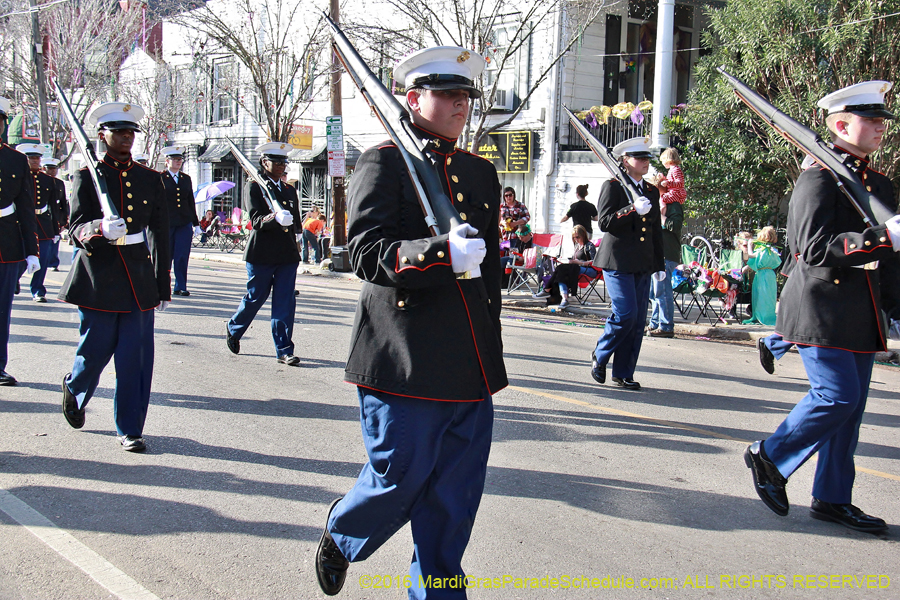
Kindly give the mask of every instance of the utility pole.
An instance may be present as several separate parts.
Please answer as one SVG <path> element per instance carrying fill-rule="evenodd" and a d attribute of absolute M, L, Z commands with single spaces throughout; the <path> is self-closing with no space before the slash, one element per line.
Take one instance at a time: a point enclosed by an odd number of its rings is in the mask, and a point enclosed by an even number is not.
<path fill-rule="evenodd" d="M 332 213 L 334 221 L 332 236 L 332 246 L 344 246 L 346 242 L 346 210 L 344 177 L 332 177 Z M 341 84 L 341 72 L 342 68 L 336 53 L 332 49 L 332 62 L 330 86 L 331 108 L 331 116 L 342 116 Z M 330 0 L 330 6 L 331 18 L 336 24 L 340 24 L 338 0 Z"/>
<path fill-rule="evenodd" d="M 45 144 L 49 142 L 49 122 L 47 106 L 46 81 L 45 77 L 43 60 L 44 62 L 42 39 L 40 33 L 40 29 L 37 4 L 37 0 L 30 0 L 32 28 L 32 58 L 35 68 L 41 125 L 41 142 Z"/>
<path fill-rule="evenodd" d="M 657 38 L 655 58 L 654 91 L 651 137 L 651 146 L 658 151 L 667 147 L 669 143 L 669 136 L 664 133 L 664 118 L 668 116 L 672 102 L 672 79 L 674 68 L 674 20 L 675 0 L 659 0 L 657 18 Z"/>

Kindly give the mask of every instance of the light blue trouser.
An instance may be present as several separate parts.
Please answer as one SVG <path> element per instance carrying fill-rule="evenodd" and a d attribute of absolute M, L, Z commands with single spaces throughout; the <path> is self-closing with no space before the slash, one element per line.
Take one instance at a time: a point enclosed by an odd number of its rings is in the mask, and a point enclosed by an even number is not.
<path fill-rule="evenodd" d="M 604 279 L 612 307 L 612 313 L 607 320 L 603 335 L 598 340 L 594 353 L 599 363 L 605 365 L 613 358 L 612 377 L 627 379 L 633 378 L 643 338 L 643 331 L 648 307 L 650 282 L 651 277 L 649 273 L 628 273 L 604 269 Z"/>
<path fill-rule="evenodd" d="M 176 227 L 170 228 L 170 238 L 171 266 L 174 276 L 174 291 L 187 291 L 187 273 L 193 234 L 193 225 L 189 223 Z"/>
<path fill-rule="evenodd" d="M 141 311 L 135 301 L 132 311 L 124 313 L 101 311 L 79 307 L 81 336 L 71 374 L 66 378 L 66 385 L 77 400 L 79 408 L 84 408 L 94 394 L 104 367 L 114 358 L 116 381 L 114 397 L 114 418 L 118 435 L 141 436 L 149 404 L 154 360 L 154 310 Z"/>
<path fill-rule="evenodd" d="M 327 526 L 342 553 L 352 562 L 365 560 L 407 522 L 411 523 L 414 551 L 409 573 L 412 586 L 407 592 L 410 599 L 466 598 L 465 590 L 419 587 L 420 578 L 453 578 L 464 575 L 461 564 L 483 492 L 492 433 L 493 409 L 491 395 L 483 388 L 483 400 L 476 402 L 446 402 L 398 396 L 358 387 L 363 439 L 369 459 L 362 469 L 354 486 L 334 508 Z"/>
<path fill-rule="evenodd" d="M 765 453 L 785 478 L 789 477 L 815 453 L 819 453 L 812 493 L 813 497 L 825 502 L 843 504 L 852 502 L 852 489 L 855 477 L 854 455 L 858 440 L 860 424 L 863 416 L 875 357 L 875 353 L 856 353 L 838 349 L 797 345 L 811 386 L 810 391 L 793 409 L 773 434 L 763 442 Z"/>
<path fill-rule="evenodd" d="M 276 349 L 276 356 L 292 355 L 294 351 L 292 336 L 296 304 L 294 293 L 298 263 L 291 263 L 279 265 L 255 264 L 247 262 L 246 267 L 248 275 L 247 292 L 243 297 L 237 311 L 228 322 L 227 327 L 230 334 L 240 340 L 263 305 L 271 292 L 272 296 L 271 321 L 272 334 Z"/>

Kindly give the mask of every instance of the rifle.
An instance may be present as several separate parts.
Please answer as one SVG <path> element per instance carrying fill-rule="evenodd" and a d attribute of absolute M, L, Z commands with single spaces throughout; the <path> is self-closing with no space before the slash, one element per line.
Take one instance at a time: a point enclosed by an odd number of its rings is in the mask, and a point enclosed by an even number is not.
<path fill-rule="evenodd" d="M 430 150 L 431 141 L 420 139 L 413 128 L 409 114 L 368 67 L 337 24 L 325 13 L 325 18 L 333 33 L 333 47 L 340 61 L 400 152 L 409 173 L 417 197 L 432 235 L 440 235 L 461 224 L 459 215 L 444 191 L 435 168 L 436 161 Z"/>
<path fill-rule="evenodd" d="M 568 117 L 570 122 L 601 162 L 628 192 L 631 197 L 633 203 L 642 195 L 630 176 L 626 173 L 620 161 L 615 158 L 607 147 L 594 137 L 591 133 L 577 117 L 564 104 L 563 108 Z"/>
<path fill-rule="evenodd" d="M 814 131 L 777 109 L 765 98 L 725 70 L 723 65 L 716 69 L 722 74 L 734 90 L 739 99 L 785 139 L 817 161 L 834 179 L 838 187 L 862 218 L 868 228 L 885 222 L 894 215 L 873 195 L 867 190 L 855 171 L 845 164 L 840 154 L 832 148 Z"/>
<path fill-rule="evenodd" d="M 265 181 L 259 173 L 257 167 L 241 151 L 230 138 L 226 137 L 225 139 L 233 155 L 249 177 L 260 186 L 263 196 L 272 212 L 279 212 L 285 209 L 278 199 L 269 190 Z"/>
<path fill-rule="evenodd" d="M 286 210 L 277 198 L 271 192 L 255 165 L 241 151 L 231 139 L 227 137 L 225 139 L 232 153 L 247 175 L 261 188 L 262 194 L 270 210 L 274 213 Z M 288 227 L 283 227 L 284 231 L 288 231 Z"/>
<path fill-rule="evenodd" d="M 54 81 L 54 86 L 60 105 L 72 131 L 73 137 L 85 161 L 85 165 L 91 176 L 101 209 L 105 219 L 110 221 L 121 218 L 109 195 L 105 175 L 98 168 L 99 161 L 94 150 L 93 144 L 88 137 L 58 82 Z M 125 241 L 124 236 L 113 241 L 113 245 L 124 245 Z"/>

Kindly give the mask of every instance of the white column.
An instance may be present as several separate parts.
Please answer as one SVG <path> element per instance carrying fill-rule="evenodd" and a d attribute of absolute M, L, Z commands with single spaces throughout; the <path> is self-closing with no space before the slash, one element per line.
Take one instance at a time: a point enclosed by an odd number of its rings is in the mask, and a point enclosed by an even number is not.
<path fill-rule="evenodd" d="M 674 14 L 675 4 L 674 0 L 658 0 L 657 36 L 655 56 L 654 92 L 653 105 L 653 118 L 651 134 L 651 141 L 654 148 L 661 149 L 667 147 L 669 142 L 668 136 L 663 133 L 663 118 L 668 116 L 672 102 L 672 79 L 674 71 Z"/>

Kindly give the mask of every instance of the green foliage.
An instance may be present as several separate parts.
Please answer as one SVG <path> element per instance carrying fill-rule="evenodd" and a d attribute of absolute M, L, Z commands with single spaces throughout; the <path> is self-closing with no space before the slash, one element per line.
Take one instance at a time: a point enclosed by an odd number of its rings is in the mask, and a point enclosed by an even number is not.
<path fill-rule="evenodd" d="M 708 218 L 710 225 L 725 234 L 776 222 L 776 216 L 798 176 L 803 155 L 743 105 L 715 70 L 720 65 L 763 95 L 779 109 L 827 137 L 823 111 L 816 109 L 817 100 L 834 90 L 865 80 L 880 79 L 900 83 L 900 45 L 897 41 L 900 17 L 882 18 L 900 12 L 900 0 L 730 0 L 725 8 L 709 11 L 710 27 L 703 37 L 703 46 L 714 49 L 696 65 L 696 85 L 683 112 L 668 121 L 669 132 L 686 142 L 683 168 L 688 189 L 690 217 Z M 880 151 L 873 158 L 873 166 L 893 179 L 896 192 L 900 188 L 900 133 L 894 121 L 889 128 Z M 898 112 L 892 94 L 888 94 L 887 106 Z"/>

